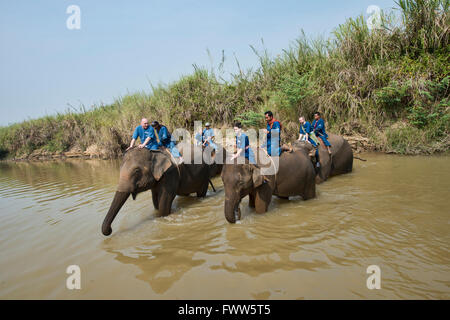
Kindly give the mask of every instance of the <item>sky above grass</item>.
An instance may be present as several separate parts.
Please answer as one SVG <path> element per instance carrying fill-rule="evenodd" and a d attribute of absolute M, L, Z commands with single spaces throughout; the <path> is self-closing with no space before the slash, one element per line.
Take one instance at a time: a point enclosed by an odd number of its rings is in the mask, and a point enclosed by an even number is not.
<path fill-rule="evenodd" d="M 114 98 L 137 91 L 151 91 L 150 84 L 169 83 L 193 71 L 193 64 L 209 68 L 220 63 L 222 49 L 226 57 L 224 69 L 227 73 L 237 71 L 235 56 L 243 68 L 257 67 L 257 59 L 249 45 L 262 49 L 261 38 L 265 47 L 272 56 L 278 54 L 300 35 L 302 28 L 308 37 L 328 37 L 333 29 L 350 17 L 362 14 L 367 17 L 367 8 L 373 4 L 385 10 L 395 6 L 394 0 L 316 0 L 258 1 L 254 0 L 238 1 L 148 1 L 65 0 L 17 1 L 0 0 L 0 66 L 1 70 L 0 87 L 0 126 L 66 111 L 71 106 L 78 110 L 82 104 L 87 108 L 95 104 L 107 104 L 113 102 Z M 81 10 L 81 30 L 69 30 L 65 24 L 70 15 L 65 12 L 69 5 L 77 5 Z"/>

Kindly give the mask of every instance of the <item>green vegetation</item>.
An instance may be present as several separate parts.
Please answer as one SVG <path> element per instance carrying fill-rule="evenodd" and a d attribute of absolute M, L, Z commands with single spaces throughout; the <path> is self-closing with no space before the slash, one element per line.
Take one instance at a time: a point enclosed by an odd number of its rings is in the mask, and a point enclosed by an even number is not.
<path fill-rule="evenodd" d="M 46 117 L 0 128 L 0 156 L 19 157 L 39 149 L 51 152 L 62 152 L 78 146 L 82 151 L 94 144 L 104 155 L 112 157 L 119 154 L 142 117 L 160 120 L 171 128 L 182 127 L 193 129 L 194 120 L 210 121 L 217 129 L 238 119 L 246 126 L 261 126 L 263 111 L 271 109 L 283 123 L 284 137 L 288 142 L 296 136 L 298 128 L 297 119 L 300 114 L 310 118 L 315 109 L 321 111 L 328 123 L 329 131 L 339 134 L 367 137 L 376 150 L 409 154 L 448 151 L 450 144 L 450 119 L 449 90 L 450 80 L 449 27 L 449 0 L 399 0 L 397 11 L 382 13 L 382 28 L 370 30 L 362 15 L 337 27 L 330 39 L 309 39 L 303 34 L 287 49 L 274 58 L 266 52 L 253 49 L 261 65 L 257 70 L 241 70 L 228 81 L 219 76 L 223 62 L 216 71 L 194 66 L 194 72 L 169 85 L 153 87 L 150 93 L 139 92 L 119 98 L 111 105 Z"/>

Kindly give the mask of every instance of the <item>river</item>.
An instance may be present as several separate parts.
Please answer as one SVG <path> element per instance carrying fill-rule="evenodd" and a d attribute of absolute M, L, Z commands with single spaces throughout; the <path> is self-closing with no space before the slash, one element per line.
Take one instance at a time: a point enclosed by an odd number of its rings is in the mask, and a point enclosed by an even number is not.
<path fill-rule="evenodd" d="M 27 163 L 0 163 L 0 299 L 259 299 L 450 299 L 450 156 L 412 157 L 365 153 L 366 163 L 355 160 L 353 173 L 336 177 L 317 187 L 317 198 L 306 202 L 299 199 L 283 200 L 274 198 L 267 214 L 258 215 L 248 208 L 248 199 L 242 200 L 242 224 L 231 225 L 226 222 L 223 211 L 224 192 L 220 177 L 212 179 L 218 192 L 209 191 L 205 199 L 177 197 L 173 204 L 174 213 L 165 218 L 156 217 L 149 192 L 139 194 L 136 201 L 128 200 L 113 223 L 113 233 L 109 238 L 101 235 L 101 224 L 113 197 L 119 174 L 119 160 L 83 160 Z M 68 290 L 66 286 L 68 265 L 78 265 L 81 270 L 81 290 Z M 381 290 L 367 289 L 367 266 L 378 265 L 381 271 Z"/>

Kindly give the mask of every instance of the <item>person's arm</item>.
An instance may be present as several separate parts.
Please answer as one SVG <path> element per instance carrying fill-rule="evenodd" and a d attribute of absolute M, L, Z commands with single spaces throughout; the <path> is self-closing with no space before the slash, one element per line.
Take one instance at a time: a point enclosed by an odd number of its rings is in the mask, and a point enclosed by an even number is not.
<path fill-rule="evenodd" d="M 324 121 L 321 119 L 320 119 L 317 124 L 316 130 L 319 131 L 323 131 L 324 127 Z"/>
<path fill-rule="evenodd" d="M 281 132 L 281 126 L 279 122 L 275 122 L 272 128 L 272 130 L 277 130 L 279 133 L 280 136 Z"/>
<path fill-rule="evenodd" d="M 232 156 L 232 160 L 235 159 L 241 155 L 243 148 L 245 148 L 245 140 L 244 138 L 243 140 L 241 136 L 240 139 L 237 140 L 236 149 L 237 147 L 236 153 Z M 244 143 L 244 146 L 241 145 L 243 145 Z"/>
<path fill-rule="evenodd" d="M 151 138 L 149 136 L 143 143 L 138 146 L 139 148 L 143 148 L 147 146 L 146 145 L 150 142 Z"/>
<path fill-rule="evenodd" d="M 267 136 L 270 132 L 266 129 L 264 129 L 265 135 L 266 133 L 265 139 L 263 143 L 260 147 L 261 148 L 266 148 L 267 144 Z"/>
<path fill-rule="evenodd" d="M 206 144 L 208 141 L 207 130 L 204 130 L 202 133 L 202 142 L 203 140 L 202 146 L 206 146 Z"/>
<path fill-rule="evenodd" d="M 237 152 L 232 156 L 232 160 L 236 159 L 237 158 L 241 155 L 243 149 L 239 148 L 238 148 Z"/>
<path fill-rule="evenodd" d="M 270 138 L 272 143 L 274 141 L 272 137 L 272 131 L 274 131 L 278 132 L 278 139 L 281 139 L 281 127 L 279 122 L 274 122 L 274 123 L 270 132 L 271 133 L 271 137 Z"/>
<path fill-rule="evenodd" d="M 134 147 L 134 146 L 136 139 L 133 138 L 131 141 L 129 147 L 125 150 L 127 151 Z"/>
<path fill-rule="evenodd" d="M 165 141 L 168 137 L 168 132 L 166 127 L 162 127 L 159 133 L 159 137 L 162 144 L 162 141 Z"/>
<path fill-rule="evenodd" d="M 132 136 L 132 139 L 129 146 L 126 150 L 127 151 L 134 147 L 134 145 L 138 136 L 138 127 L 137 127 L 134 132 Z"/>

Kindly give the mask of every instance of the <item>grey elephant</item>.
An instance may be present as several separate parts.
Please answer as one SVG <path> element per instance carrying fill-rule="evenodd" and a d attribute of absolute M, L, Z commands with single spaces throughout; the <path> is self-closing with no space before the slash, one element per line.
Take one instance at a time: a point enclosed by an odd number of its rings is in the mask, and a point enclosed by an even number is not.
<path fill-rule="evenodd" d="M 203 148 L 205 147 L 198 146 L 191 143 L 182 142 L 177 145 L 177 147 L 180 152 L 180 154 L 184 156 L 189 149 L 191 156 L 195 154 L 198 163 L 203 162 L 208 165 L 209 173 L 210 178 L 220 175 L 223 167 L 223 163 L 224 163 L 227 156 L 227 150 L 220 145 L 221 144 L 216 144 L 216 149 L 209 147 Z"/>
<path fill-rule="evenodd" d="M 117 189 L 109 210 L 102 224 L 102 233 L 106 236 L 110 235 L 112 231 L 111 225 L 115 217 L 131 194 L 134 200 L 138 194 L 151 189 L 154 208 L 158 210 L 161 216 L 165 216 L 171 213 L 171 209 L 172 203 L 176 195 L 186 196 L 192 193 L 196 193 L 198 197 L 205 197 L 208 189 L 209 177 L 208 167 L 205 163 L 197 164 L 187 161 L 188 164 L 175 165 L 167 151 L 151 151 L 145 148 L 141 149 L 135 148 L 128 151 L 125 155 L 121 164 L 119 181 Z"/>
<path fill-rule="evenodd" d="M 320 166 L 316 168 L 317 173 L 316 182 L 321 183 L 330 177 L 351 172 L 353 167 L 353 151 L 350 145 L 343 137 L 333 134 L 329 134 L 328 140 L 331 145 L 331 156 L 325 147 L 321 143 L 318 148 Z M 313 158 L 315 153 L 313 146 L 309 143 L 301 141 L 295 141 L 293 144 L 293 150 L 301 150 L 309 154 Z"/>
<path fill-rule="evenodd" d="M 221 176 L 224 184 L 225 194 L 224 212 L 226 220 L 231 223 L 234 223 L 241 218 L 240 203 L 244 197 L 249 196 L 249 206 L 255 208 L 256 213 L 263 213 L 267 211 L 273 195 L 283 198 L 288 198 L 292 196 L 300 196 L 305 200 L 316 197 L 315 170 L 306 150 L 297 150 L 293 152 L 283 152 L 279 158 L 278 170 L 276 174 L 268 175 L 264 175 L 262 169 L 265 168 L 259 161 L 257 166 L 249 163 L 239 164 L 236 161 L 231 164 L 224 164 Z M 263 150 L 258 149 L 258 160 L 264 157 Z"/>

